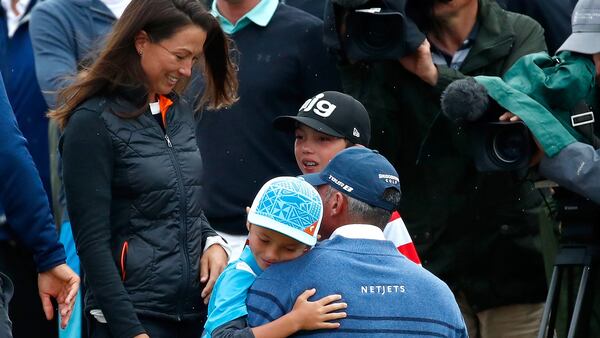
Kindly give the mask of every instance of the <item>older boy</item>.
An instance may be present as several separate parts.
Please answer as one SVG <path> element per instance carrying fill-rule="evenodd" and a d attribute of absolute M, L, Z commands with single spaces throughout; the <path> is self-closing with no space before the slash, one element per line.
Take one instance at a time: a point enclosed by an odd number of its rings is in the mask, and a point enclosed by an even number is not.
<path fill-rule="evenodd" d="M 308 174 L 322 171 L 337 153 L 351 146 L 358 145 L 369 146 L 371 131 L 369 114 L 361 103 L 349 95 L 334 91 L 326 91 L 307 100 L 300 108 L 297 116 L 282 116 L 275 119 L 273 123 L 276 128 L 286 132 L 295 131 L 295 146 L 294 150 L 297 163 L 303 174 Z M 419 257 L 407 229 L 398 212 L 394 212 L 385 228 L 384 233 L 386 239 L 392 241 L 401 253 L 417 264 L 421 264 Z M 322 234 L 325 238 L 327 234 Z"/>

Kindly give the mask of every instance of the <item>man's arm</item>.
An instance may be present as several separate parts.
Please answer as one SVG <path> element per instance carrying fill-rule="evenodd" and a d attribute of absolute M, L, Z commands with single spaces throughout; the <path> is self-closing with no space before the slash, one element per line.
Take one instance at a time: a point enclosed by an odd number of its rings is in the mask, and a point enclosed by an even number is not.
<path fill-rule="evenodd" d="M 581 142 L 577 142 L 569 145 L 563 149 L 555 156 L 551 158 L 544 156 L 540 164 L 540 173 L 544 176 L 554 181 L 560 185 L 568 189 L 584 196 L 590 199 L 596 203 L 600 204 L 600 150 L 596 150 L 591 146 Z"/>
<path fill-rule="evenodd" d="M 36 6 L 32 12 L 30 24 L 30 33 L 34 54 L 36 66 L 36 73 L 39 84 L 47 104 L 50 109 L 56 109 L 57 91 L 65 87 L 73 81 L 73 77 L 77 74 L 78 69 L 76 55 L 76 48 L 73 44 L 75 40 L 74 36 L 75 32 L 65 25 L 65 21 L 60 19 L 60 13 L 56 12 L 57 6 L 52 7 L 53 3 L 42 2 Z"/>
<path fill-rule="evenodd" d="M 53 319 L 54 312 L 50 297 L 56 298 L 63 318 L 61 326 L 65 328 L 73 307 L 73 300 L 79 288 L 79 278 L 65 263 L 66 258 L 64 248 L 59 242 L 50 211 L 49 204 L 35 165 L 26 147 L 26 141 L 19 130 L 5 91 L 3 81 L 0 74 L 0 136 L 0 154 L 3 164 L 0 169 L 0 203 L 4 206 L 9 226 L 23 244 L 33 252 L 36 265 L 39 272 L 38 279 L 39 293 L 47 319 Z"/>
<path fill-rule="evenodd" d="M 33 251 L 35 262 L 39 272 L 46 271 L 60 264 L 65 263 L 65 250 L 59 242 L 46 195 L 34 163 L 27 149 L 25 139 L 19 130 L 0 75 L 0 136 L 0 157 L 2 161 L 0 168 L 0 202 L 3 206 L 11 229 L 25 246 Z"/>

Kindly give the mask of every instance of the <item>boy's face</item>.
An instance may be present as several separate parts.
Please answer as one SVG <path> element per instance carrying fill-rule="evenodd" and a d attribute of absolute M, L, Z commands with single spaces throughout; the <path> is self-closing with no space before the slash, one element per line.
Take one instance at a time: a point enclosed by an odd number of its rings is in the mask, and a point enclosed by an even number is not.
<path fill-rule="evenodd" d="M 296 240 L 272 230 L 248 223 L 247 225 L 249 231 L 248 240 L 248 244 L 260 268 L 264 270 L 272 264 L 291 260 L 300 256 L 307 251 L 308 246 Z"/>
<path fill-rule="evenodd" d="M 315 173 L 321 171 L 337 153 L 346 148 L 347 144 L 345 139 L 325 134 L 309 127 L 303 124 L 298 124 L 295 130 L 295 157 L 298 165 L 303 174 Z"/>

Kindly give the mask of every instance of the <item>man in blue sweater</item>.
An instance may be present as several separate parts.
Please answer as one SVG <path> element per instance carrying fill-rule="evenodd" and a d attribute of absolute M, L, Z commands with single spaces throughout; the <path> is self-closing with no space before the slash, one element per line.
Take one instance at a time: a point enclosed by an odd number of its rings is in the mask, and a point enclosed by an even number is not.
<path fill-rule="evenodd" d="M 73 307 L 73 300 L 80 283 L 79 277 L 65 264 L 65 252 L 58 240 L 56 230 L 53 223 L 49 205 L 38 172 L 26 147 L 27 143 L 19 130 L 6 93 L 1 74 L 0 77 L 0 146 L 0 157 L 2 161 L 0 168 L 0 203 L 4 206 L 7 222 L 0 222 L 0 241 L 13 242 L 17 241 L 32 251 L 38 271 L 38 288 L 46 318 L 53 319 L 54 309 L 50 297 L 56 298 L 63 321 L 62 327 L 66 326 Z M 8 304 L 12 295 L 12 284 L 6 275 L 0 273 L 0 337 L 12 337 L 11 326 L 7 313 Z M 33 334 L 38 331 L 25 331 L 23 337 L 33 337 Z M 35 304 L 26 304 L 30 307 L 29 314 L 33 314 Z"/>
<path fill-rule="evenodd" d="M 324 203 L 324 212 L 320 233 L 326 240 L 318 244 L 306 255 L 296 260 L 271 266 L 258 277 L 248 293 L 247 303 L 249 325 L 253 327 L 264 324 L 280 317 L 292 309 L 296 297 L 306 289 L 317 288 L 316 298 L 329 294 L 341 294 L 344 302 L 348 304 L 347 317 L 340 321 L 340 327 L 333 331 L 311 331 L 310 334 L 325 334 L 329 337 L 359 337 L 381 335 L 399 337 L 428 336 L 451 337 L 467 337 L 467 331 L 460 311 L 452 293 L 446 284 L 429 272 L 413 263 L 398 252 L 393 243 L 384 239 L 382 230 L 401 197 L 398 175 L 393 167 L 383 156 L 365 147 L 351 147 L 337 154 L 322 172 L 302 176 L 310 183 L 317 186 Z"/>

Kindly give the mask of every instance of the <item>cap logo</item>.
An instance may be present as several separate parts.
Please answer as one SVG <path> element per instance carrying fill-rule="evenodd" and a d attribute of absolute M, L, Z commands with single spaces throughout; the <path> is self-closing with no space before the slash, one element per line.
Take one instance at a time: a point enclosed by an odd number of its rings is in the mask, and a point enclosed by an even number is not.
<path fill-rule="evenodd" d="M 304 232 L 312 236 L 314 236 L 318 221 L 309 226 L 304 229 Z"/>
<path fill-rule="evenodd" d="M 345 191 L 350 192 L 351 192 L 355 189 L 350 186 L 346 184 L 338 179 L 331 175 L 329 175 L 328 179 L 333 183 L 338 186 Z"/>
<path fill-rule="evenodd" d="M 384 174 L 379 174 L 379 179 L 383 179 L 386 183 L 393 184 L 395 185 L 399 183 L 399 181 L 398 177 L 392 175 Z"/>
<path fill-rule="evenodd" d="M 316 114 L 322 117 L 329 117 L 335 110 L 337 106 L 326 100 L 322 100 L 325 94 L 321 93 L 306 101 L 299 110 L 307 112 L 311 110 Z"/>
<path fill-rule="evenodd" d="M 360 137 L 360 133 L 355 127 L 353 130 L 353 136 L 358 137 Z"/>

